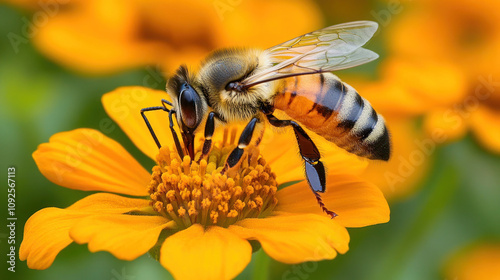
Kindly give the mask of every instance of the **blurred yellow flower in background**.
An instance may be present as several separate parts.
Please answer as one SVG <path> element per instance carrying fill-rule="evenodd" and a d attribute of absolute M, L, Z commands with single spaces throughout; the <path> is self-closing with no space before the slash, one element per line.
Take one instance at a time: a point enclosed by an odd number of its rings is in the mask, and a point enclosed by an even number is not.
<path fill-rule="evenodd" d="M 462 251 L 455 255 L 445 268 L 446 279 L 475 280 L 481 280 L 485 279 L 492 280 L 500 280 L 500 243 L 484 243 L 486 244 L 477 245 Z"/>
<path fill-rule="evenodd" d="M 324 163 L 331 168 L 327 180 L 327 191 L 323 196 L 324 203 L 339 215 L 334 220 L 323 213 L 308 185 L 303 181 L 278 190 L 278 181 L 284 183 L 303 179 L 302 163 L 291 134 L 273 135 L 268 129 L 259 148 L 248 147 L 240 163 L 222 175 L 221 171 L 228 155 L 235 146 L 234 137 L 225 137 L 216 131 L 214 146 L 207 160 L 193 161 L 187 156 L 181 159 L 176 152 L 165 122 L 166 114 L 151 114 L 149 119 L 164 146 L 159 153 L 139 113 L 139 109 L 153 105 L 166 96 L 164 92 L 138 87 L 125 87 L 104 95 L 102 100 L 107 113 L 115 120 L 141 151 L 157 161 L 150 175 L 121 145 L 96 130 L 82 129 L 57 134 L 35 151 L 33 156 L 41 173 L 52 182 L 71 189 L 111 192 L 140 198 L 131 198 L 108 193 L 93 194 L 64 209 L 48 207 L 37 212 L 27 221 L 19 258 L 27 260 L 29 268 L 46 269 L 51 265 L 58 253 L 72 242 L 88 245 L 90 251 L 108 251 L 119 259 L 132 260 L 150 251 L 177 279 L 230 279 L 239 274 L 251 260 L 252 247 L 247 240 L 257 240 L 267 254 L 278 261 L 291 264 L 329 259 L 348 250 L 349 237 L 346 227 L 360 227 L 387 222 L 389 218 L 389 208 L 383 195 L 377 187 L 355 175 L 366 166 L 363 162 L 337 148 L 325 151 Z"/>
<path fill-rule="evenodd" d="M 448 141 L 460 138 L 470 129 L 480 142 L 492 151 L 500 153 L 500 95 L 500 72 L 498 68 L 500 61 L 500 3 L 494 0 L 480 1 L 464 0 L 454 1 L 443 0 L 412 2 L 411 6 L 391 26 L 388 31 L 388 43 L 392 56 L 411 62 L 408 67 L 395 67 L 394 75 L 387 79 L 387 84 L 396 85 L 395 78 L 406 84 L 404 91 L 411 94 L 414 104 L 423 104 L 422 110 L 408 110 L 408 114 L 424 114 L 424 127 L 430 135 L 436 130 L 445 130 Z M 423 88 L 421 92 L 413 93 L 416 88 Z M 452 91 L 442 90 L 443 86 L 451 89 L 455 87 Z M 426 77 L 431 83 L 427 83 L 421 79 Z"/>
<path fill-rule="evenodd" d="M 318 6 L 312 0 L 248 1 L 232 1 L 186 0 L 182 1 L 166 0 L 148 0 L 144 1 L 132 0 L 123 1 L 115 0 L 75 0 L 70 1 L 29 1 L 19 2 L 20 6 L 30 7 L 34 13 L 38 12 L 51 19 L 35 27 L 33 42 L 38 49 L 46 55 L 61 64 L 77 71 L 92 74 L 104 74 L 146 65 L 153 65 L 168 72 L 178 67 L 182 63 L 191 64 L 199 61 L 215 48 L 235 46 L 252 46 L 266 48 L 319 28 L 323 25 Z"/>
<path fill-rule="evenodd" d="M 388 199 L 400 199 L 412 194 L 426 176 L 432 163 L 432 154 L 437 146 L 463 137 L 469 130 L 473 132 L 481 143 L 494 152 L 500 153 L 500 72 L 497 67 L 500 63 L 500 7 L 498 1 L 472 1 L 467 0 L 453 1 L 432 1 L 405 1 L 399 7 L 394 19 L 384 32 L 387 39 L 388 56 L 379 63 L 378 80 L 372 81 L 352 77 L 350 82 L 386 119 L 392 138 L 393 155 L 388 163 L 371 162 L 363 175 L 381 188 Z M 416 125 L 421 117 L 422 125 Z"/>
<path fill-rule="evenodd" d="M 390 50 L 398 54 L 410 55 L 416 58 L 436 59 L 438 63 L 442 61 L 455 64 L 468 74 L 475 82 L 475 76 L 490 71 L 500 59 L 500 23 L 498 19 L 500 15 L 500 2 L 493 0 L 478 1 L 470 0 L 459 0 L 455 1 L 447 0 L 434 1 L 430 0 L 425 0 L 412 3 L 408 8 L 408 12 L 403 14 L 389 29 L 388 37 Z"/>

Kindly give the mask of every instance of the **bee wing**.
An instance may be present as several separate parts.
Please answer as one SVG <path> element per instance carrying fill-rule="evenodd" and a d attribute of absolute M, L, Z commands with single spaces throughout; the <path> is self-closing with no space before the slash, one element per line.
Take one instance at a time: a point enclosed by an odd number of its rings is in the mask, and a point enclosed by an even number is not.
<path fill-rule="evenodd" d="M 376 22 L 368 21 L 356 21 L 332 26 L 303 35 L 273 47 L 266 50 L 269 54 L 273 66 L 261 72 L 255 74 L 244 79 L 241 83 L 248 87 L 260 83 L 290 76 L 328 72 L 352 67 L 366 63 L 378 58 L 377 54 L 367 49 L 361 48 L 373 35 L 379 26 Z"/>
<path fill-rule="evenodd" d="M 327 72 L 350 68 L 373 61 L 379 57 L 376 53 L 370 50 L 360 47 L 352 52 L 342 55 L 332 55 L 328 52 L 312 55 L 307 55 L 295 63 L 278 70 L 278 73 L 296 73 L 313 72 L 311 73 Z"/>

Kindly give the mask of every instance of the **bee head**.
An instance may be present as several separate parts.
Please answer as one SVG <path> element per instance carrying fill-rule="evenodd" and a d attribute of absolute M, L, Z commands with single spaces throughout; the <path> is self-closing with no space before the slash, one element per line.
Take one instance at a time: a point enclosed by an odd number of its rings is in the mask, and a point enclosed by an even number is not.
<path fill-rule="evenodd" d="M 180 126 L 185 145 L 191 155 L 190 147 L 192 148 L 194 137 L 194 133 L 197 129 L 207 113 L 207 103 L 204 97 L 199 94 L 194 84 L 194 77 L 190 76 L 186 66 L 181 65 L 174 76 L 170 78 L 167 84 L 167 91 L 172 99 L 176 113 L 177 121 Z"/>
<path fill-rule="evenodd" d="M 206 102 L 202 96 L 198 92 L 193 85 L 194 78 L 190 76 L 186 67 L 187 66 L 181 65 L 174 76 L 170 78 L 167 84 L 167 90 L 173 101 L 179 125 L 181 126 L 182 131 L 193 133 L 196 130 L 203 119 L 207 108 Z"/>

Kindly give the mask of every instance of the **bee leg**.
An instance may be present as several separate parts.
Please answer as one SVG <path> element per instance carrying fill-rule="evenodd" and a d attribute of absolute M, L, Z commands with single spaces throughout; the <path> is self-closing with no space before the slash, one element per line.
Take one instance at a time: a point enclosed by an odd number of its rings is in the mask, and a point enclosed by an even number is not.
<path fill-rule="evenodd" d="M 184 156 L 181 144 L 180 143 L 178 136 L 174 128 L 174 125 L 172 115 L 177 113 L 176 112 L 176 111 L 172 109 L 167 109 L 166 105 L 173 106 L 173 104 L 169 101 L 165 99 L 163 99 L 161 100 L 162 104 L 169 113 L 169 128 L 170 128 L 173 139 L 176 146 L 176 148 L 180 157 L 183 158 Z"/>
<path fill-rule="evenodd" d="M 161 145 L 155 133 L 146 116 L 145 117 L 145 112 L 152 111 L 160 110 L 167 111 L 168 113 L 168 109 L 167 109 L 163 106 L 157 106 L 153 107 L 149 107 L 141 109 L 141 115 L 143 118 L 159 150 L 161 147 Z"/>
<path fill-rule="evenodd" d="M 210 112 L 207 118 L 207 119 L 205 127 L 204 138 L 205 138 L 203 146 L 202 153 L 199 159 L 198 158 L 198 163 L 208 154 L 211 148 L 212 142 L 212 138 L 214 131 L 215 126 L 214 121 L 214 116 L 215 116 L 214 112 Z"/>
<path fill-rule="evenodd" d="M 165 111 L 169 113 L 169 119 L 171 132 L 178 152 L 182 159 L 183 153 L 177 134 L 174 129 L 172 114 L 173 114 L 177 113 L 173 110 L 170 110 L 166 108 L 165 103 L 169 105 L 173 105 L 171 103 L 166 100 L 162 99 L 162 102 L 163 106 L 158 106 L 145 108 L 141 109 L 141 115 L 143 118 L 159 150 L 161 147 L 161 145 L 149 121 L 145 115 L 145 112 L 152 111 L 161 110 Z"/>
<path fill-rule="evenodd" d="M 259 133 L 257 137 L 254 137 L 254 145 L 258 147 L 263 139 L 265 132 L 266 127 L 265 124 L 262 119 L 259 119 L 258 122 L 263 124 L 262 128 L 261 128 Z"/>
<path fill-rule="evenodd" d="M 182 147 L 178 138 L 178 136 L 174 128 L 174 125 L 172 115 L 176 113 L 176 111 L 172 110 L 170 110 L 169 113 L 169 125 L 173 138 L 176 148 L 181 159 L 182 158 L 184 157 L 184 153 L 183 152 Z"/>
<path fill-rule="evenodd" d="M 267 117 L 271 125 L 278 127 L 292 126 L 296 137 L 301 155 L 305 162 L 307 179 L 311 187 L 314 192 L 324 192 L 326 187 L 326 175 L 324 167 L 320 160 L 320 153 L 316 146 L 312 140 L 299 124 L 291 120 L 279 120 L 273 114 L 268 114 Z"/>
<path fill-rule="evenodd" d="M 314 193 L 319 204 L 323 211 L 333 218 L 337 216 L 337 214 L 327 209 L 322 200 L 320 194 L 326 190 L 326 174 L 324 166 L 320 159 L 321 158 L 320 153 L 316 146 L 312 140 L 299 124 L 291 120 L 279 120 L 269 112 L 265 112 L 268 120 L 270 124 L 277 127 L 292 126 L 295 134 L 300 152 L 305 164 L 306 177 L 309 185 Z"/>
<path fill-rule="evenodd" d="M 242 156 L 244 151 L 244 148 L 250 144 L 255 127 L 258 120 L 258 119 L 254 117 L 247 125 L 244 129 L 240 136 L 238 143 L 238 145 L 231 153 L 228 157 L 226 161 L 226 164 L 223 170 L 224 171 L 234 166 L 238 163 Z"/>
<path fill-rule="evenodd" d="M 162 99 L 161 101 L 163 106 L 166 108 L 166 105 L 173 106 L 173 104 L 169 101 L 165 99 Z"/>
<path fill-rule="evenodd" d="M 318 203 L 324 212 L 332 218 L 332 219 L 338 216 L 336 213 L 330 210 L 325 206 L 319 193 L 318 192 L 314 192 L 314 194 L 316 198 Z"/>

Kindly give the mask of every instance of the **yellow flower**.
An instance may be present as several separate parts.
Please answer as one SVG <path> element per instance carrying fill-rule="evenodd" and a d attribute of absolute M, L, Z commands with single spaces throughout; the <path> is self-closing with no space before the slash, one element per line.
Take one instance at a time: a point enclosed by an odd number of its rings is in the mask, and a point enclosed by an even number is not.
<path fill-rule="evenodd" d="M 495 280 L 500 280 L 500 266 L 498 265 L 500 262 L 500 244 L 496 243 L 490 244 L 482 244 L 466 250 L 455 256 L 447 266 L 445 272 L 448 279 L 473 280 L 480 280 L 484 279 Z"/>
<path fill-rule="evenodd" d="M 408 9 L 408 13 L 404 13 L 391 27 L 388 33 L 389 46 L 393 52 L 411 57 L 422 58 L 454 63 L 473 77 L 497 67 L 495 63 L 500 61 L 500 23 L 498 19 L 500 15 L 500 2 L 493 0 L 478 1 L 470 0 L 460 0 L 454 1 L 448 0 L 434 1 L 427 0 L 414 3 Z"/>
<path fill-rule="evenodd" d="M 151 175 L 119 144 L 96 130 L 82 129 L 55 134 L 48 143 L 41 144 L 33 156 L 42 174 L 51 181 L 67 188 L 101 192 L 90 195 L 65 209 L 47 208 L 38 211 L 27 221 L 20 251 L 20 260 L 27 260 L 29 268 L 44 269 L 50 266 L 59 252 L 71 243 L 87 244 L 90 251 L 108 251 L 119 259 L 132 260 L 150 251 L 173 276 L 180 279 L 229 279 L 239 274 L 251 259 L 252 247 L 248 241 L 258 241 L 267 254 L 278 261 L 290 264 L 334 258 L 339 253 L 345 253 L 348 249 L 349 236 L 346 227 L 360 227 L 389 221 L 389 208 L 382 194 L 376 186 L 363 180 L 358 175 L 367 164 L 344 152 L 324 145 L 325 165 L 329 167 L 327 191 L 323 196 L 324 202 L 340 216 L 332 219 L 322 212 L 306 182 L 300 182 L 278 190 L 279 184 L 303 179 L 302 164 L 298 156 L 292 134 L 265 135 L 259 147 L 247 147 L 243 161 L 222 175 L 221 170 L 236 135 L 230 130 L 228 135 L 217 129 L 214 138 L 215 145 L 207 160 L 191 161 L 187 156 L 182 159 L 176 153 L 167 128 L 167 117 L 161 112 L 149 114 L 149 118 L 163 146 L 159 153 L 139 113 L 139 109 L 156 104 L 166 96 L 165 92 L 138 87 L 125 87 L 104 95 L 103 102 L 106 111 L 123 129 L 140 150 L 157 161 Z M 131 198 L 110 193 L 116 193 L 139 198 Z"/>
<path fill-rule="evenodd" d="M 404 79 L 408 85 L 404 90 L 411 93 L 411 89 L 422 85 L 427 93 L 411 95 L 415 105 L 424 104 L 419 112 L 424 115 L 424 127 L 429 135 L 437 130 L 446 132 L 447 141 L 459 139 L 470 129 L 480 142 L 492 151 L 500 154 L 500 130 L 498 124 L 500 120 L 500 89 L 499 85 L 500 69 L 500 25 L 498 19 L 500 15 L 500 2 L 493 0 L 480 1 L 466 0 L 453 1 L 447 0 L 413 2 L 413 6 L 393 24 L 388 33 L 390 50 L 398 57 L 421 64 L 444 66 L 446 71 L 421 71 L 428 68 L 414 67 L 416 71 L 407 71 L 403 68 L 393 72 L 396 76 L 400 73 L 410 73 L 402 75 L 412 76 L 414 80 Z M 453 97 L 446 91 L 440 91 L 443 86 L 449 89 L 455 88 Z M 421 83 L 423 77 L 428 81 L 434 81 L 435 88 L 426 87 L 431 83 Z M 449 75 L 454 72 L 455 79 Z M 448 101 L 442 103 L 447 97 Z"/>
<path fill-rule="evenodd" d="M 182 63 L 191 64 L 200 60 L 209 52 L 221 47 L 248 46 L 266 48 L 322 27 L 321 13 L 312 0 L 280 0 L 276 1 L 254 0 L 250 1 L 174 0 L 132 0 L 128 1 L 112 0 L 91 0 L 55 1 L 46 9 L 47 3 L 43 1 L 25 0 L 24 2 L 37 2 L 30 7 L 38 7 L 33 14 L 33 42 L 44 54 L 61 64 L 81 72 L 93 74 L 105 74 L 144 65 L 155 65 L 159 70 L 172 71 Z M 42 24 L 36 24 L 35 17 L 48 18 Z"/>

